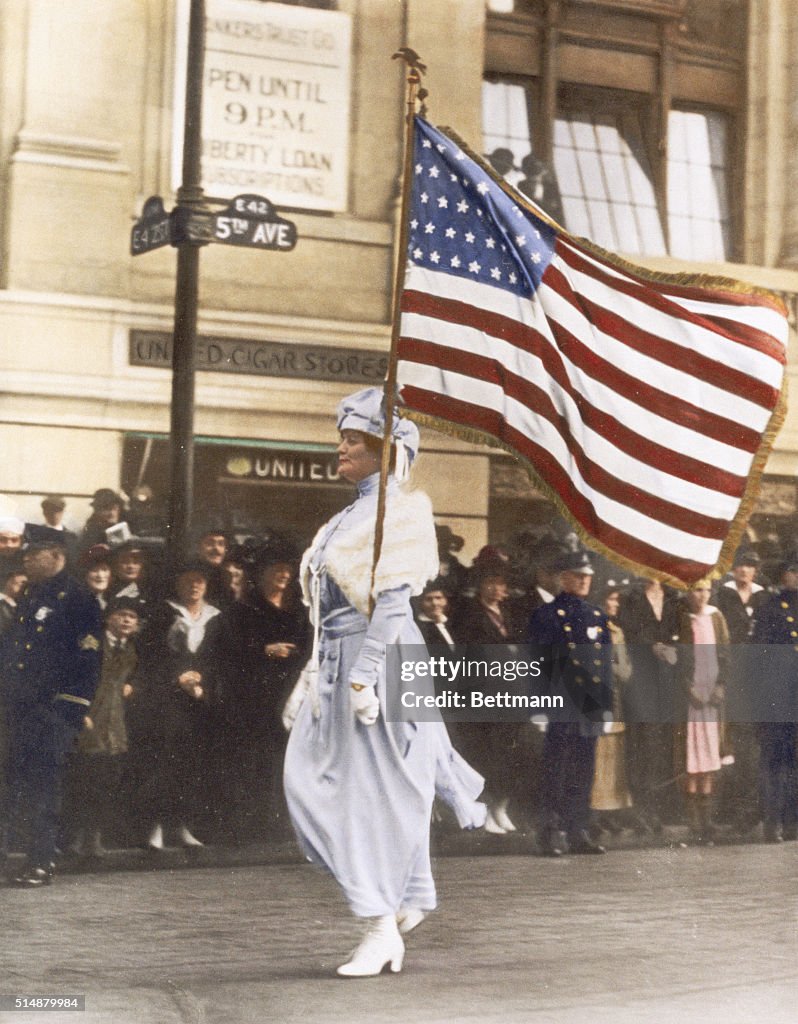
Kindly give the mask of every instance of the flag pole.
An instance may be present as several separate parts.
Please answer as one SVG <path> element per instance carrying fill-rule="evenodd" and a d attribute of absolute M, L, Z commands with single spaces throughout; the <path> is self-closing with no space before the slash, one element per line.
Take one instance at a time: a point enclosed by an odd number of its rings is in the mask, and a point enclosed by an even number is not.
<path fill-rule="evenodd" d="M 387 486 L 390 465 L 391 435 L 397 380 L 397 348 L 400 326 L 400 304 L 404 283 L 408 241 L 408 219 L 413 160 L 414 126 L 417 99 L 423 100 L 426 96 L 426 90 L 420 89 L 421 77 L 427 69 L 412 49 L 403 46 L 391 58 L 403 60 L 407 66 L 404 146 L 399 223 L 398 250 L 394 276 L 392 302 L 392 331 L 387 371 L 384 385 L 383 404 L 385 428 L 382 448 L 370 590 L 370 610 L 373 610 L 374 599 L 373 595 L 377 566 L 382 548 Z"/>

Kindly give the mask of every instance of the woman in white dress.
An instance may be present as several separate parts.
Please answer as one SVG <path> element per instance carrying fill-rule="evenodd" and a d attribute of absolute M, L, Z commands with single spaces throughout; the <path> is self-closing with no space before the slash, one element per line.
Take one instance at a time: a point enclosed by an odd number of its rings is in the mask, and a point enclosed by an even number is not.
<path fill-rule="evenodd" d="M 368 921 L 364 939 L 337 974 L 347 977 L 375 976 L 388 964 L 394 973 L 402 969 L 404 938 L 437 903 L 428 849 L 431 811 L 436 792 L 452 805 L 463 828 L 483 825 L 486 809 L 475 801 L 483 781 L 453 750 L 442 722 L 387 721 L 385 688 L 398 682 L 386 677 L 387 644 L 423 645 L 409 602 L 438 571 L 438 555 L 430 502 L 423 492 L 407 490 L 399 481 L 418 450 L 418 431 L 413 423 L 394 415 L 391 432 L 396 473 L 389 476 L 382 548 L 373 586 L 371 580 L 381 445 L 384 426 L 381 388 L 368 388 L 344 400 L 338 408 L 339 474 L 359 488 L 356 500 L 322 527 L 302 562 L 301 579 L 316 631 L 313 657 L 304 674 L 310 685 L 292 728 L 285 760 L 285 791 L 293 825 L 306 856 L 334 874 L 354 914 Z"/>

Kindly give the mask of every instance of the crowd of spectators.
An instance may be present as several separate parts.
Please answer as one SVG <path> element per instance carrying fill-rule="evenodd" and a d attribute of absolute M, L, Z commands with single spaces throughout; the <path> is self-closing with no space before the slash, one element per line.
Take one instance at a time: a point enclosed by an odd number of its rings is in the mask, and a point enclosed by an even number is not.
<path fill-rule="evenodd" d="M 311 627 L 298 587 L 300 549 L 279 533 L 236 539 L 212 523 L 199 531 L 190 558 L 177 564 L 167 562 L 162 540 L 137 535 L 126 520 L 123 497 L 105 487 L 92 497 L 92 514 L 79 534 L 63 529 L 64 499 L 54 494 L 43 499 L 41 524 L 0 518 L 0 633 L 14 629 L 17 604 L 25 593 L 28 553 L 54 544 L 64 551 L 67 571 L 92 595 L 102 619 L 100 678 L 67 766 L 60 848 L 76 857 L 101 857 L 107 847 L 143 845 L 156 855 L 167 846 L 197 847 L 207 843 L 244 844 L 288 835 L 280 781 L 286 735 L 280 714 L 311 649 Z M 712 843 L 720 830 L 729 838 L 760 836 L 773 843 L 796 838 L 795 722 L 765 723 L 725 721 L 725 688 L 734 684 L 725 648 L 756 642 L 781 644 L 797 659 L 798 643 L 789 641 L 798 599 L 798 565 L 785 561 L 769 582 L 756 582 L 760 558 L 750 549 L 739 555 L 729 579 L 701 585 L 685 596 L 652 580 L 631 579 L 605 565 L 589 598 L 607 617 L 613 642 L 614 714 L 597 743 L 591 800 L 593 853 L 625 829 L 653 837 L 667 824 L 688 824 L 691 842 Z M 464 544 L 447 526 L 439 526 L 440 574 L 416 601 L 417 620 L 428 646 L 454 651 L 460 644 L 525 645 L 531 615 L 558 594 L 558 558 L 576 547 L 575 538 L 523 531 L 506 547 L 485 547 L 468 567 L 457 558 Z M 533 716 L 531 720 L 451 723 L 452 741 L 484 777 L 488 832 L 499 836 L 540 827 L 547 783 L 540 762 L 546 720 Z M 681 670 L 679 650 L 696 621 L 712 664 L 694 656 L 689 680 Z M 798 686 L 798 661 L 787 666 L 788 686 Z M 11 830 L 7 846 L 21 841 Z"/>

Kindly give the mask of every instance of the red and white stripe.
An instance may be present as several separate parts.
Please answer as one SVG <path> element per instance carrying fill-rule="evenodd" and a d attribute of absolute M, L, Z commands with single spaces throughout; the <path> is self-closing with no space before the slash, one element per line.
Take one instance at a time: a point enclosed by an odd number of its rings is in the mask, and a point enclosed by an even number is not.
<path fill-rule="evenodd" d="M 788 326 L 779 302 L 764 295 L 649 281 L 613 264 L 580 243 L 561 234 L 539 290 L 530 298 L 409 263 L 403 292 L 398 371 L 401 404 L 411 409 L 494 436 L 529 461 L 583 529 L 609 551 L 645 571 L 690 584 L 716 566 L 724 541 L 740 510 L 749 477 L 782 389 Z"/>

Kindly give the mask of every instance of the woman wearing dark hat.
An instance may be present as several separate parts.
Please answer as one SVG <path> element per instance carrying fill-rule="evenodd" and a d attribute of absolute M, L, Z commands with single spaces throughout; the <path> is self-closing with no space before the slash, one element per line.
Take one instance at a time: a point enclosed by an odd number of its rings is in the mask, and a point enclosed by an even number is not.
<path fill-rule="evenodd" d="M 135 696 L 136 760 L 140 775 L 139 802 L 149 820 L 148 846 L 154 851 L 164 848 L 164 830 L 171 830 L 180 844 L 189 848 L 201 845 L 188 826 L 209 815 L 208 797 L 213 788 L 209 783 L 211 737 L 215 728 L 224 663 L 222 618 L 218 609 L 206 602 L 208 566 L 199 561 L 185 563 L 174 573 L 174 596 L 154 612 L 149 622 L 142 654 L 141 684 Z"/>
<path fill-rule="evenodd" d="M 282 794 L 277 791 L 287 737 L 279 715 L 309 653 L 310 625 L 297 582 L 299 552 L 288 540 L 273 538 L 254 551 L 249 569 L 249 597 L 229 609 L 231 652 L 226 711 L 231 749 L 234 753 L 235 769 L 228 788 L 228 809 L 231 829 L 238 841 L 262 837 L 281 808 Z"/>
<path fill-rule="evenodd" d="M 736 644 L 746 643 L 752 635 L 755 616 L 756 612 L 768 598 L 768 593 L 755 579 L 761 563 L 759 555 L 753 550 L 739 552 L 735 557 L 732 569 L 733 578 L 725 583 L 719 588 L 717 596 L 717 607 L 723 614 L 728 627 L 731 643 Z"/>
<path fill-rule="evenodd" d="M 511 798 L 522 798 L 529 786 L 526 778 L 523 739 L 524 726 L 514 722 L 464 722 L 458 724 L 457 737 L 462 754 L 485 777 L 488 808 L 485 831 L 495 834 L 504 834 L 517 831 L 508 814 Z M 508 556 L 499 548 L 487 545 L 481 549 L 471 565 L 477 594 L 461 606 L 452 627 L 454 638 L 459 643 L 471 646 L 519 644 L 524 640 L 525 623 L 508 600 L 509 594 L 510 564 Z"/>
<path fill-rule="evenodd" d="M 92 508 L 92 513 L 85 524 L 79 540 L 79 550 L 83 552 L 96 544 L 101 544 L 107 541 L 106 530 L 120 522 L 124 508 L 124 501 L 118 493 L 109 488 L 101 488 L 94 492 L 90 504 Z"/>
<path fill-rule="evenodd" d="M 77 574 L 92 593 L 103 611 L 107 608 L 112 574 L 110 552 L 110 548 L 104 544 L 95 544 L 81 555 L 78 563 Z"/>
<path fill-rule="evenodd" d="M 386 669 L 388 644 L 422 644 L 409 601 L 438 570 L 438 556 L 429 498 L 401 486 L 419 445 L 416 425 L 394 414 L 389 425 L 396 469 L 388 482 L 383 544 L 375 574 L 372 567 L 379 481 L 381 439 L 386 428 L 382 389 L 368 388 L 342 401 L 338 408 L 339 474 L 358 488 L 356 500 L 321 528 L 303 559 L 300 578 L 315 626 L 314 653 L 304 674 L 309 686 L 291 731 L 285 761 L 286 798 L 294 827 L 306 856 L 335 875 L 355 916 L 368 920 L 368 931 L 348 962 L 337 969 L 340 977 L 376 976 L 388 964 L 394 973 L 402 968 L 405 935 L 437 904 L 429 853 L 430 814 L 436 790 L 457 809 L 462 824 L 481 825 L 485 810 L 472 801 L 482 788 L 482 780 L 452 751 L 443 723 L 386 720 Z"/>
<path fill-rule="evenodd" d="M 146 605 L 151 597 L 148 577 L 149 569 L 149 556 L 139 540 L 131 539 L 111 549 L 111 559 L 112 573 L 111 590 L 113 597 L 130 597 Z"/>

